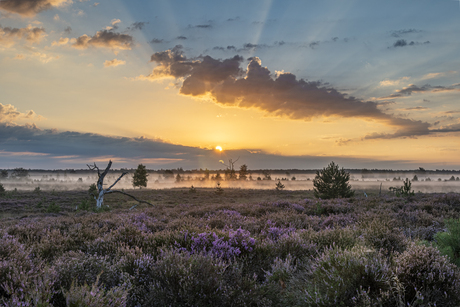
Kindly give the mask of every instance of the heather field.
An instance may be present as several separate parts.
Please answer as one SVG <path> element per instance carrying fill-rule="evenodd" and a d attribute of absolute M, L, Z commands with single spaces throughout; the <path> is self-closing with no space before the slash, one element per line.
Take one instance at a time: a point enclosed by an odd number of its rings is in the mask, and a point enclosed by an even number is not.
<path fill-rule="evenodd" d="M 0 301 L 2 306 L 401 306 L 460 306 L 459 241 L 460 195 L 455 193 L 441 194 L 417 194 L 407 197 L 397 197 L 389 192 L 369 191 L 348 199 L 323 200 L 314 198 L 312 191 L 226 189 L 219 195 L 214 188 L 185 189 L 129 190 L 136 197 L 150 202 L 155 206 L 141 205 L 129 210 L 136 202 L 122 195 L 106 195 L 105 210 L 94 210 L 94 200 L 90 200 L 86 191 L 9 191 L 0 198 Z"/>

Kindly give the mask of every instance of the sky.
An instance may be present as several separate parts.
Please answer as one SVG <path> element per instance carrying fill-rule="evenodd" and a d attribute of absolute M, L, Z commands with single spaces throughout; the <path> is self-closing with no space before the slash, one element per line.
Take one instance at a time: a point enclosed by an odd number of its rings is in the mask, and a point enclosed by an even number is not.
<path fill-rule="evenodd" d="M 64 169 L 71 168 L 81 169 L 94 162 L 103 165 L 112 159 L 114 168 L 134 168 L 141 163 L 152 169 L 220 169 L 232 159 L 253 169 L 321 169 L 332 160 L 346 168 L 391 169 L 460 169 L 460 0 L 376 0 L 206 1 L 164 0 L 160 1 L 80 0 L 0 0 L 0 168 Z"/>

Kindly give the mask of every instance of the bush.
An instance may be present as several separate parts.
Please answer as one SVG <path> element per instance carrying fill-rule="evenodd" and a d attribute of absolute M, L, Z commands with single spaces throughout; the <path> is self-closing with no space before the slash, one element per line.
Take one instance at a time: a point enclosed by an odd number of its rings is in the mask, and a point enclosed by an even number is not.
<path fill-rule="evenodd" d="M 55 203 L 56 202 L 52 202 L 47 206 L 46 211 L 48 213 L 58 213 L 62 210 L 61 209 L 60 205 Z"/>
<path fill-rule="evenodd" d="M 438 232 L 435 236 L 435 242 L 436 242 L 435 246 L 440 250 L 443 255 L 447 255 L 450 258 L 451 262 L 460 267 L 460 219 L 450 219 L 445 222 L 448 232 Z"/>
<path fill-rule="evenodd" d="M 315 197 L 325 199 L 335 198 L 342 197 L 346 198 L 354 196 L 354 191 L 351 190 L 351 187 L 348 182 L 350 178 L 350 175 L 342 167 L 341 171 L 338 166 L 332 161 L 328 166 L 324 168 L 320 171 L 316 171 L 316 176 L 313 181 L 314 189 L 314 193 Z"/>
<path fill-rule="evenodd" d="M 0 183 L 0 196 L 5 196 L 6 192 L 5 188 L 4 188 L 3 184 Z"/>
<path fill-rule="evenodd" d="M 395 258 L 395 272 L 398 279 L 403 285 L 405 289 L 405 302 L 416 302 L 422 306 L 459 306 L 460 302 L 460 275 L 456 266 L 450 263 L 446 256 L 442 256 L 436 248 L 413 244 L 407 248 L 407 250 Z"/>
<path fill-rule="evenodd" d="M 392 272 L 389 264 L 381 254 L 363 247 L 356 247 L 351 250 L 342 250 L 335 247 L 332 247 L 316 258 L 312 264 L 311 273 L 311 278 L 308 283 L 305 300 L 308 306 L 356 306 L 356 296 L 359 291 L 365 291 L 367 299 L 371 301 L 371 306 L 378 306 L 382 299 L 390 299 L 390 293 L 392 286 Z"/>

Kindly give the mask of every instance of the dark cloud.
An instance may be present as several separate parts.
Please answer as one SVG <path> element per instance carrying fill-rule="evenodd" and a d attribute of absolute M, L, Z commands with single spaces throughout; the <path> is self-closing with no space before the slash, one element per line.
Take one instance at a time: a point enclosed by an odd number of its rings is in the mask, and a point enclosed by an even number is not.
<path fill-rule="evenodd" d="M 212 28 L 212 25 L 208 24 L 200 24 L 202 25 L 188 26 L 190 27 L 197 28 L 201 28 L 208 29 Z"/>
<path fill-rule="evenodd" d="M 57 7 L 73 2 L 70 0 L 0 0 L 0 8 L 9 12 L 16 13 L 25 16 L 33 16 L 38 13 L 42 11 L 50 9 L 53 7 Z"/>
<path fill-rule="evenodd" d="M 401 30 L 396 30 L 391 32 L 391 36 L 399 38 L 401 36 L 407 34 L 418 33 L 422 32 L 422 30 L 410 29 L 403 29 Z"/>
<path fill-rule="evenodd" d="M 0 168 L 7 168 L 17 167 L 58 169 L 63 168 L 77 168 L 85 169 L 86 165 L 94 162 L 105 163 L 110 159 L 114 161 L 114 166 L 118 168 L 125 167 L 132 168 L 142 163 L 153 169 L 182 167 L 188 169 L 206 168 L 211 169 L 219 169 L 223 167 L 219 161 L 222 157 L 213 150 L 172 144 L 157 139 L 104 136 L 99 134 L 68 131 L 47 130 L 41 129 L 34 125 L 26 125 L 22 126 L 0 123 Z M 321 168 L 332 160 L 343 166 L 351 168 L 360 168 L 364 167 L 373 168 L 390 163 L 401 163 L 406 161 L 381 161 L 366 159 L 321 156 L 284 156 L 267 153 L 259 149 L 250 149 L 246 150 L 227 150 L 226 155 L 238 158 L 253 169 L 264 169 L 269 168 L 276 169 Z"/>
<path fill-rule="evenodd" d="M 274 76 L 267 68 L 262 66 L 258 57 L 250 58 L 246 71 L 239 68 L 244 59 L 239 56 L 223 60 L 218 60 L 208 56 L 192 59 L 188 59 L 183 53 L 181 48 L 175 47 L 174 49 L 156 53 L 150 59 L 158 64 L 150 76 L 143 78 L 154 79 L 164 77 L 185 78 L 179 92 L 184 95 L 210 97 L 219 105 L 243 108 L 255 108 L 266 112 L 274 116 L 284 117 L 301 120 L 310 120 L 316 117 L 327 117 L 360 118 L 366 120 L 374 120 L 396 128 L 396 132 L 392 134 L 374 134 L 365 138 L 412 137 L 429 133 L 430 124 L 423 122 L 400 118 L 382 112 L 378 107 L 377 103 L 369 101 L 363 101 L 354 97 L 349 97 L 324 83 L 313 81 L 297 80 L 296 76 L 290 73 L 278 73 Z"/>
<path fill-rule="evenodd" d="M 393 46 L 394 48 L 399 47 L 411 46 L 420 45 L 430 44 L 430 41 L 426 41 L 422 43 L 418 42 L 416 42 L 412 41 L 408 43 L 406 40 L 402 39 L 398 40 L 393 44 Z"/>
<path fill-rule="evenodd" d="M 409 86 L 399 90 L 395 90 L 397 92 L 389 96 L 383 97 L 381 99 L 397 98 L 400 97 L 409 96 L 413 94 L 411 93 L 420 93 L 429 92 L 434 93 L 438 92 L 459 91 L 460 91 L 459 86 L 457 85 L 453 85 L 448 87 L 442 86 L 432 86 L 428 84 L 421 86 L 421 87 L 413 84 L 409 85 Z"/>
<path fill-rule="evenodd" d="M 321 41 L 314 41 L 316 42 L 311 42 L 309 45 L 310 48 L 315 49 L 315 47 L 319 46 L 320 42 Z"/>
<path fill-rule="evenodd" d="M 226 49 L 224 47 L 216 46 L 212 48 L 214 49 L 212 50 L 216 50 L 225 51 Z"/>
<path fill-rule="evenodd" d="M 150 23 L 148 22 L 134 22 L 131 26 L 126 29 L 129 30 L 142 30 L 145 25 Z"/>
<path fill-rule="evenodd" d="M 427 110 L 430 108 L 419 106 L 415 107 L 413 107 L 401 109 L 401 110 L 408 111 L 420 111 Z"/>
<path fill-rule="evenodd" d="M 70 34 L 72 32 L 72 28 L 69 26 L 65 28 L 64 31 L 65 34 Z"/>
<path fill-rule="evenodd" d="M 175 38 L 181 40 L 185 40 L 188 38 L 184 36 L 179 36 Z"/>
<path fill-rule="evenodd" d="M 34 27 L 30 25 L 28 27 L 22 28 L 0 27 L 0 44 L 8 47 L 14 45 L 16 40 L 23 39 L 30 43 L 38 43 L 46 36 L 44 28 Z"/>
<path fill-rule="evenodd" d="M 164 41 L 164 39 L 160 39 L 154 38 L 149 42 L 153 44 L 163 43 Z"/>
<path fill-rule="evenodd" d="M 236 47 L 232 45 L 228 46 L 225 48 L 228 50 L 236 50 Z"/>
<path fill-rule="evenodd" d="M 103 31 L 98 31 L 95 35 L 91 37 L 85 34 L 77 38 L 72 45 L 74 48 L 81 49 L 85 49 L 89 47 L 107 48 L 123 50 L 130 50 L 134 45 L 134 41 L 132 36 L 127 34 L 123 34 L 115 32 L 108 30 L 101 30 Z"/>
<path fill-rule="evenodd" d="M 238 16 L 234 18 L 230 18 L 226 20 L 229 22 L 236 21 L 240 20 L 240 17 Z"/>

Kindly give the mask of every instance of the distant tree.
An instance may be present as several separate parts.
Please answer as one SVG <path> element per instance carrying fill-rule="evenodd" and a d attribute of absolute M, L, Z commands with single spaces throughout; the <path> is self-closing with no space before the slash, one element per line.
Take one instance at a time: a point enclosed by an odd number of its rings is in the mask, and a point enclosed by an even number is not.
<path fill-rule="evenodd" d="M 11 177 L 20 178 L 24 178 L 28 176 L 29 172 L 28 170 L 21 167 L 19 168 L 15 168 L 12 173 L 11 176 Z"/>
<path fill-rule="evenodd" d="M 180 174 L 177 174 L 175 178 L 175 182 L 178 183 L 182 181 L 182 176 L 181 178 Z"/>
<path fill-rule="evenodd" d="M 246 164 L 244 164 L 240 166 L 239 175 L 239 180 L 247 180 L 249 174 L 248 169 Z"/>
<path fill-rule="evenodd" d="M 8 176 L 8 171 L 6 170 L 2 170 L 0 176 L 2 178 L 7 178 Z"/>
<path fill-rule="evenodd" d="M 222 177 L 218 172 L 214 178 L 214 180 L 219 181 L 223 180 L 222 179 Z"/>
<path fill-rule="evenodd" d="M 143 187 L 147 187 L 147 183 L 148 179 L 147 180 L 148 174 L 145 166 L 141 164 L 140 163 L 134 173 L 132 183 L 134 188 L 137 187 L 141 188 Z"/>
<path fill-rule="evenodd" d="M 449 180 L 450 181 L 455 181 L 455 176 L 451 176 Z"/>
<path fill-rule="evenodd" d="M 282 191 L 285 187 L 284 184 L 281 183 L 281 181 L 277 181 L 279 182 L 277 183 L 275 188 L 277 192 L 278 191 Z"/>
<path fill-rule="evenodd" d="M 296 177 L 294 176 L 290 179 L 294 181 L 295 179 L 296 181 Z"/>
<path fill-rule="evenodd" d="M 267 170 L 263 170 L 262 173 L 264 176 L 263 180 L 271 180 L 271 175 L 269 171 Z"/>
<path fill-rule="evenodd" d="M 3 184 L 0 183 L 0 196 L 4 196 L 6 193 L 6 191 L 3 185 Z"/>
<path fill-rule="evenodd" d="M 209 180 L 210 176 L 210 171 L 206 168 L 204 172 L 204 178 L 205 180 Z"/>
<path fill-rule="evenodd" d="M 414 181 L 418 181 L 418 179 L 417 175 L 414 175 L 413 179 L 411 180 Z"/>
<path fill-rule="evenodd" d="M 351 186 L 349 184 L 350 174 L 343 169 L 339 169 L 339 166 L 332 162 L 327 166 L 320 171 L 316 171 L 316 176 L 313 181 L 314 189 L 314 193 L 315 197 L 325 199 L 343 197 L 351 197 L 354 195 L 354 191 L 351 190 Z"/>
<path fill-rule="evenodd" d="M 165 170 L 163 175 L 165 179 L 169 179 L 174 177 L 174 174 L 172 170 Z"/>
<path fill-rule="evenodd" d="M 234 166 L 234 165 L 239 159 L 239 158 L 234 161 L 232 160 L 234 159 L 229 159 L 229 161 L 228 165 L 223 163 L 223 161 L 220 162 L 226 166 L 227 166 L 227 168 L 224 173 L 226 180 L 236 180 L 237 178 L 236 172 Z"/>

